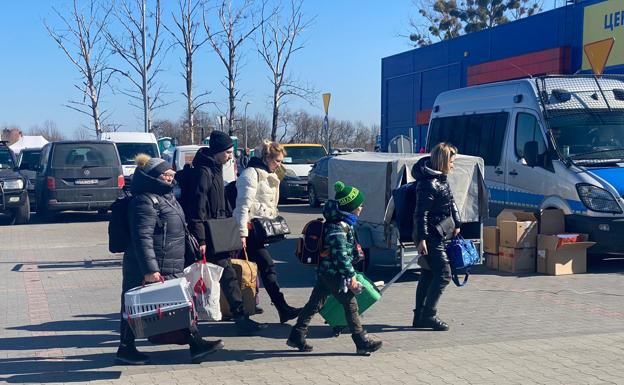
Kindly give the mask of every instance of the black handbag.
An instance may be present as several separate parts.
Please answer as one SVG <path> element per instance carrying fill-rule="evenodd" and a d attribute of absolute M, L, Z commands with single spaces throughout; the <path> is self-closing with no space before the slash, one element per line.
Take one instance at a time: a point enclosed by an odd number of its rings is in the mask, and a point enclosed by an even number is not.
<path fill-rule="evenodd" d="M 290 230 L 286 221 L 281 215 L 274 218 L 260 217 L 253 218 L 251 221 L 253 233 L 256 238 L 266 243 L 272 243 L 280 241 L 284 239 L 286 234 L 290 234 Z"/>
<path fill-rule="evenodd" d="M 455 223 L 451 215 L 445 218 L 437 224 L 435 226 L 439 236 L 445 240 L 451 239 L 455 228 Z"/>
<path fill-rule="evenodd" d="M 207 221 L 207 230 L 208 236 L 206 240 L 207 251 L 212 255 L 226 252 L 235 251 L 242 249 L 242 245 L 240 233 L 236 219 L 233 217 L 223 218 L 211 219 Z"/>
<path fill-rule="evenodd" d="M 195 262 L 202 259 L 203 257 L 201 253 L 199 243 L 193 234 L 192 235 L 184 223 L 185 233 L 185 264 L 186 266 L 190 265 Z"/>

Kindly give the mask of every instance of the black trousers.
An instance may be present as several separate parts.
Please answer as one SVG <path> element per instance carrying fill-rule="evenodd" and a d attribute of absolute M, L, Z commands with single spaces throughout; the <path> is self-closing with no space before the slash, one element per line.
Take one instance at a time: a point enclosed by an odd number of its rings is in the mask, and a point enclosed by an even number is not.
<path fill-rule="evenodd" d="M 345 293 L 340 291 L 342 277 L 338 276 L 332 276 L 318 275 L 316 283 L 308 301 L 301 311 L 294 327 L 296 329 L 304 335 L 307 333 L 308 327 L 314 315 L 318 313 L 325 303 L 330 294 L 334 296 L 343 306 L 349 329 L 352 334 L 358 334 L 362 332 L 363 328 L 358 311 L 358 305 L 354 294 L 349 290 Z"/>
<path fill-rule="evenodd" d="M 429 269 L 423 269 L 417 286 L 416 297 L 416 309 L 423 309 L 423 314 L 428 315 L 435 315 L 437 312 L 437 306 L 440 298 L 445 289 L 451 281 L 451 271 L 447 255 L 446 255 L 444 242 L 441 238 L 432 236 L 426 239 L 428 252 L 424 257 L 428 265 Z"/>
<path fill-rule="evenodd" d="M 227 300 L 233 316 L 236 317 L 244 314 L 244 307 L 242 299 L 242 295 L 238 278 L 236 273 L 231 263 L 229 253 L 223 253 L 213 256 L 207 257 L 207 261 L 222 267 L 224 269 L 220 281 L 220 285 Z"/>
<path fill-rule="evenodd" d="M 255 262 L 258 267 L 258 271 L 264 286 L 272 302 L 278 310 L 284 309 L 287 304 L 281 291 L 277 278 L 277 274 L 274 262 L 262 239 L 258 239 L 251 230 L 247 239 L 247 252 L 249 260 Z"/>

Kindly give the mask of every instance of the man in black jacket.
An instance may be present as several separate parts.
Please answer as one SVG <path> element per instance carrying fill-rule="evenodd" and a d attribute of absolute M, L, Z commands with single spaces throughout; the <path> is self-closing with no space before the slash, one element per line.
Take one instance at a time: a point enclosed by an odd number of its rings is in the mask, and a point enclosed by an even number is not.
<path fill-rule="evenodd" d="M 181 184 L 182 190 L 182 202 L 190 231 L 198 240 L 202 253 L 206 254 L 206 242 L 208 235 L 207 221 L 210 219 L 227 217 L 231 216 L 231 211 L 226 203 L 223 176 L 223 165 L 233 158 L 233 142 L 227 134 L 219 131 L 213 131 L 210 136 L 209 148 L 201 148 L 197 153 L 193 161 L 192 177 L 187 176 Z M 239 282 L 235 271 L 232 266 L 229 253 L 222 253 L 214 255 L 206 255 L 207 260 L 224 268 L 220 284 L 227 299 L 239 334 L 248 335 L 258 331 L 267 326 L 253 321 L 245 314 Z"/>

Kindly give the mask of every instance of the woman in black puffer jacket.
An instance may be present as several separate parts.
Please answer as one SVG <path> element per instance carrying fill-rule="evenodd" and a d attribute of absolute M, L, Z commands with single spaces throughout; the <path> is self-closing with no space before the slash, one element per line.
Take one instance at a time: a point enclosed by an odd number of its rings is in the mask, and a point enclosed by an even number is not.
<path fill-rule="evenodd" d="M 459 234 L 461 224 L 459 214 L 447 180 L 447 174 L 452 171 L 457 150 L 454 146 L 446 143 L 438 143 L 431 152 L 431 156 L 421 159 L 412 167 L 412 176 L 417 180 L 413 239 L 417 246 L 418 251 L 426 263 L 420 263 L 423 268 L 418 284 L 416 295 L 416 305 L 414 311 L 413 327 L 444 331 L 449 329 L 448 325 L 437 317 L 437 305 L 444 290 L 451 280 L 451 272 L 449 263 L 445 250 L 445 240 L 436 227 L 449 217 L 453 218 L 453 237 Z"/>
<path fill-rule="evenodd" d="M 124 307 L 124 294 L 131 289 L 145 283 L 158 282 L 162 279 L 182 277 L 185 264 L 185 242 L 184 213 L 173 194 L 174 178 L 175 174 L 170 164 L 161 159 L 150 157 L 146 155 L 138 155 L 136 159 L 137 166 L 132 180 L 131 191 L 133 198 L 129 204 L 128 212 L 130 229 L 130 243 L 123 257 L 123 279 L 121 300 L 123 313 Z M 120 344 L 116 357 L 116 363 L 137 365 L 149 363 L 149 358 L 145 354 L 138 352 L 135 346 L 135 337 L 127 322 L 122 315 L 120 329 Z M 186 338 L 190 346 L 192 362 L 198 363 L 207 355 L 223 347 L 222 340 L 208 341 L 202 339 L 195 325 L 187 331 Z"/>

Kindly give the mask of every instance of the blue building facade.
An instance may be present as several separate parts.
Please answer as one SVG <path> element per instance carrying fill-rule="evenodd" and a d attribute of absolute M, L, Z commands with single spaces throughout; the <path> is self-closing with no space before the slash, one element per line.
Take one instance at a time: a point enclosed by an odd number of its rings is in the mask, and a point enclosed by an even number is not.
<path fill-rule="evenodd" d="M 576 3 L 502 25 L 424 47 L 397 54 L 382 59 L 381 81 L 381 151 L 387 151 L 391 140 L 400 135 L 413 138 L 414 151 L 419 152 L 425 145 L 429 117 L 436 97 L 443 91 L 484 83 L 548 74 L 570 74 L 590 71 L 589 63 L 583 53 L 583 45 L 613 36 L 615 42 L 604 73 L 624 73 L 624 38 L 624 10 L 624 0 L 596 0 Z"/>

